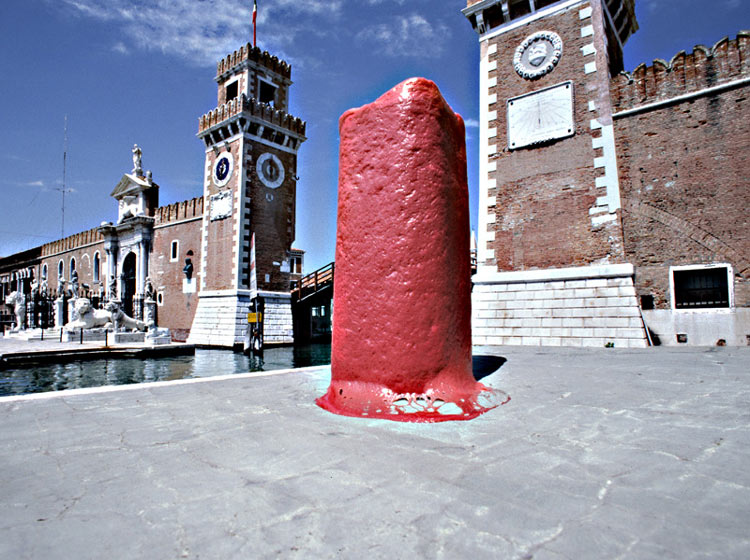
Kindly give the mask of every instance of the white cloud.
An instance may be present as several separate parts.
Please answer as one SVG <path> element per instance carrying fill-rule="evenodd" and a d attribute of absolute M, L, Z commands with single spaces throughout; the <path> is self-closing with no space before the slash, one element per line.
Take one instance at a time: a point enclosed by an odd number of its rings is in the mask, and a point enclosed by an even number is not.
<path fill-rule="evenodd" d="M 465 127 L 468 128 L 478 128 L 479 126 L 479 121 L 475 119 L 468 118 L 464 120 Z"/>
<path fill-rule="evenodd" d="M 726 0 L 726 4 L 729 9 L 734 9 L 739 7 L 741 3 L 741 0 Z"/>
<path fill-rule="evenodd" d="M 36 180 L 38 181 L 27 182 L 22 184 L 23 186 L 32 187 L 39 187 L 43 188 L 45 187 L 45 183 L 41 180 Z"/>
<path fill-rule="evenodd" d="M 357 40 L 374 44 L 380 48 L 385 55 L 407 57 L 414 57 L 435 56 L 440 54 L 449 38 L 449 32 L 448 27 L 442 24 L 433 25 L 422 16 L 418 14 L 413 14 L 403 17 L 391 17 L 389 23 L 376 24 L 365 28 L 356 35 Z"/>
<path fill-rule="evenodd" d="M 122 42 L 117 42 L 114 46 L 113 44 L 112 50 L 117 53 L 126 55 L 130 52 L 127 46 Z"/>
<path fill-rule="evenodd" d="M 117 52 L 126 53 L 132 49 L 153 50 L 180 57 L 198 65 L 213 65 L 222 57 L 236 49 L 240 45 L 252 40 L 252 3 L 247 0 L 153 0 L 148 2 L 128 0 L 63 0 L 58 4 L 64 11 L 77 16 L 109 22 L 120 28 L 125 37 L 125 41 L 117 41 L 112 48 Z M 341 16 L 343 0 L 275 0 L 271 2 L 261 2 L 258 7 L 258 46 L 284 57 L 284 48 L 291 46 L 301 33 L 325 33 L 330 32 L 320 25 L 320 21 L 334 21 Z"/>

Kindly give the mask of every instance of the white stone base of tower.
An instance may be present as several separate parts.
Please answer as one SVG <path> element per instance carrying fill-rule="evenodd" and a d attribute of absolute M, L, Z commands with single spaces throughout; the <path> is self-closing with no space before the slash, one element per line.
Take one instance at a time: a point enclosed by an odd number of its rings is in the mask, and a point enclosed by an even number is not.
<path fill-rule="evenodd" d="M 482 270 L 473 277 L 472 307 L 472 337 L 474 345 L 508 345 L 604 347 L 610 343 L 617 347 L 645 347 L 649 344 L 633 281 L 634 269 L 632 265 L 622 264 L 511 272 L 495 272 Z"/>
<path fill-rule="evenodd" d="M 248 290 L 221 291 L 204 292 L 200 294 L 195 315 L 187 342 L 201 346 L 226 347 L 230 348 L 244 343 L 248 326 L 247 317 L 251 305 L 252 293 Z M 265 303 L 264 326 L 264 345 L 289 344 L 294 343 L 291 303 L 291 297 L 289 293 L 259 292 Z"/>

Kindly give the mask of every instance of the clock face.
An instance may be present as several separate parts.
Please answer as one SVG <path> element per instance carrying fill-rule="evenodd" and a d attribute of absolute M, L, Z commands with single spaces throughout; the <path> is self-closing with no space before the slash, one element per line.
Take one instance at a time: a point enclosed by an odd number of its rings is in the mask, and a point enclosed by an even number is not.
<path fill-rule="evenodd" d="M 233 166 L 233 159 L 231 153 L 228 152 L 221 155 L 216 161 L 214 167 L 213 179 L 215 184 L 220 187 L 226 185 L 232 176 Z"/>
<path fill-rule="evenodd" d="M 258 159 L 256 165 L 256 171 L 259 178 L 264 185 L 269 188 L 276 189 L 283 183 L 285 175 L 284 169 L 281 161 L 276 155 L 269 153 L 263 153 Z"/>
<path fill-rule="evenodd" d="M 574 135 L 573 104 L 573 86 L 571 82 L 565 82 L 556 86 L 547 88 L 508 100 L 507 105 L 508 131 L 508 145 L 510 149 L 514 149 Z"/>

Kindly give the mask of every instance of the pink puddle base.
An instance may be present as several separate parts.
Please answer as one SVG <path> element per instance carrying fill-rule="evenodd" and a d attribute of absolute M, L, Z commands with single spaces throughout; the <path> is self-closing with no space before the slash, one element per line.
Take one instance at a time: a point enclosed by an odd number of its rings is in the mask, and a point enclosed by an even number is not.
<path fill-rule="evenodd" d="M 372 103 L 346 112 L 339 120 L 340 142 L 339 188 L 331 375 L 329 391 L 315 402 L 321 407 L 336 414 L 415 422 L 429 422 L 471 419 L 508 400 L 506 395 L 477 382 L 472 375 L 468 189 L 466 178 L 465 128 L 462 118 L 448 106 L 433 81 L 415 77 L 394 87 Z"/>

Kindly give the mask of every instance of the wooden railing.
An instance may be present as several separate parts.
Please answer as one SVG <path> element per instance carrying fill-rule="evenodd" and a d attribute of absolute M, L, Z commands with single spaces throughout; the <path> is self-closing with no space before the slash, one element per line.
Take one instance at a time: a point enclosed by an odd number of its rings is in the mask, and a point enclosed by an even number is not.
<path fill-rule="evenodd" d="M 308 297 L 313 295 L 322 290 L 333 286 L 335 264 L 332 262 L 327 265 L 301 278 L 297 286 L 292 291 L 292 300 L 298 302 Z"/>

